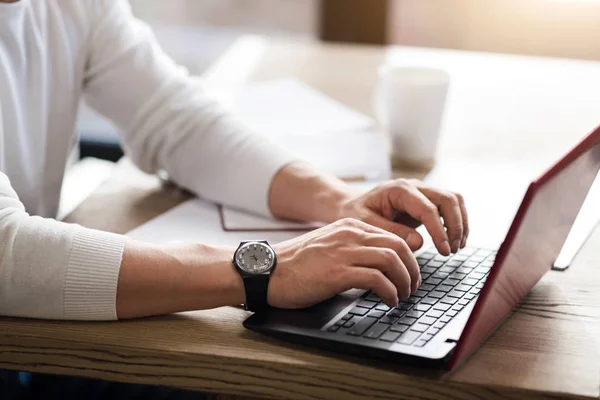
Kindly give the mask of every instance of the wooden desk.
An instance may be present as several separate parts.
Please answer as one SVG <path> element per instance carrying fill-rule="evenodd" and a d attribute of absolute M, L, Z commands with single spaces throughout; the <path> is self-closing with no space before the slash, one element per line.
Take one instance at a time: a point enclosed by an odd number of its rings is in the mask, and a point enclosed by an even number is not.
<path fill-rule="evenodd" d="M 233 307 L 132 321 L 108 323 L 77 323 L 0 319 L 0 368 L 58 373 L 150 384 L 163 384 L 218 393 L 264 398 L 315 399 L 491 399 L 598 398 L 600 394 L 600 271 L 600 230 L 589 241 L 567 273 L 549 272 L 517 309 L 464 366 L 449 376 L 331 354 L 284 343 L 244 330 L 241 323 L 248 313 Z M 372 47 L 326 46 L 309 43 L 272 42 L 251 36 L 238 41 L 203 77 L 210 90 L 224 90 L 248 81 L 280 75 L 295 75 L 326 93 L 368 114 L 377 65 L 387 58 L 445 67 L 453 74 L 453 89 L 441 149 L 441 156 L 476 160 L 503 159 L 518 162 L 532 159 L 543 162 L 555 157 L 594 125 L 600 101 L 600 68 L 599 64 L 417 49 L 387 49 Z M 162 188 L 157 179 L 141 174 L 123 161 L 110 179 L 66 220 L 123 234 L 187 198 L 176 190 Z"/>

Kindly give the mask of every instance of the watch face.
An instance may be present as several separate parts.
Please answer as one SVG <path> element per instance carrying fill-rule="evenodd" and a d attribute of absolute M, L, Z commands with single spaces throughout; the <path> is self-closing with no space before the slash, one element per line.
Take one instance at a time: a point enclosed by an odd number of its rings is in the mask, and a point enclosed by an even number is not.
<path fill-rule="evenodd" d="M 268 272 L 273 266 L 275 262 L 275 258 L 273 250 L 266 244 L 258 242 L 251 242 L 243 245 L 236 253 L 236 263 L 243 271 L 254 274 L 258 274 Z"/>

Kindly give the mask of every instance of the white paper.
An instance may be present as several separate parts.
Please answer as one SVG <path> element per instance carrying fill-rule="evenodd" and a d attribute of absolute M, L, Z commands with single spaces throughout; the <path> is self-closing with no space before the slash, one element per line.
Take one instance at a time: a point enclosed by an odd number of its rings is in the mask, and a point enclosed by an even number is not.
<path fill-rule="evenodd" d="M 308 231 L 322 226 L 325 224 L 316 222 L 308 223 L 297 222 L 278 219 L 270 218 L 249 213 L 228 207 L 221 207 L 220 211 L 224 229 L 228 230 L 247 231 L 261 230 L 265 231 L 274 230 L 293 230 Z M 353 182 L 349 184 L 359 190 L 366 191 L 375 187 L 379 182 L 368 181 L 366 182 Z"/>
<path fill-rule="evenodd" d="M 375 128 L 375 122 L 371 119 L 344 105 L 333 100 L 295 78 L 281 78 L 249 85 L 234 96 L 231 103 L 233 111 L 247 124 L 258 132 L 272 137 L 307 136 L 316 136 L 334 133 L 343 134 L 347 132 L 369 130 Z"/>
<path fill-rule="evenodd" d="M 309 162 L 324 171 L 342 178 L 387 179 L 391 176 L 391 169 L 385 136 L 377 128 L 375 121 L 331 99 L 298 80 L 290 78 L 283 78 L 249 85 L 233 95 L 229 102 L 230 109 L 248 126 L 254 131 L 268 137 L 298 157 Z"/>

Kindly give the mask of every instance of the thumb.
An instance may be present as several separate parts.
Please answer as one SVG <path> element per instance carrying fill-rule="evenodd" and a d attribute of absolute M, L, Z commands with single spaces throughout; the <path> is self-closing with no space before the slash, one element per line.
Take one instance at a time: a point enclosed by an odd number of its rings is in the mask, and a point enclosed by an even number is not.
<path fill-rule="evenodd" d="M 391 221 L 378 215 L 376 215 L 369 219 L 368 223 L 372 225 L 385 230 L 402 238 L 414 252 L 423 246 L 423 238 L 420 233 L 411 227 Z"/>

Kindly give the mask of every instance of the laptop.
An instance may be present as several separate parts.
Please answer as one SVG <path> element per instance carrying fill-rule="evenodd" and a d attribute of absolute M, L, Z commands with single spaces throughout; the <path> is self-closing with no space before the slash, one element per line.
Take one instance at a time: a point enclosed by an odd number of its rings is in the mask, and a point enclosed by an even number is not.
<path fill-rule="evenodd" d="M 446 258 L 430 247 L 415 254 L 420 266 L 423 283 L 417 292 L 394 308 L 386 306 L 374 292 L 360 290 L 351 290 L 310 308 L 298 310 L 269 309 L 250 316 L 243 324 L 248 329 L 294 342 L 338 352 L 411 364 L 451 370 L 465 360 L 493 331 L 517 304 L 553 265 L 568 235 L 580 209 L 600 169 L 600 125 L 553 166 L 530 184 L 508 231 L 499 249 L 468 247 Z"/>

